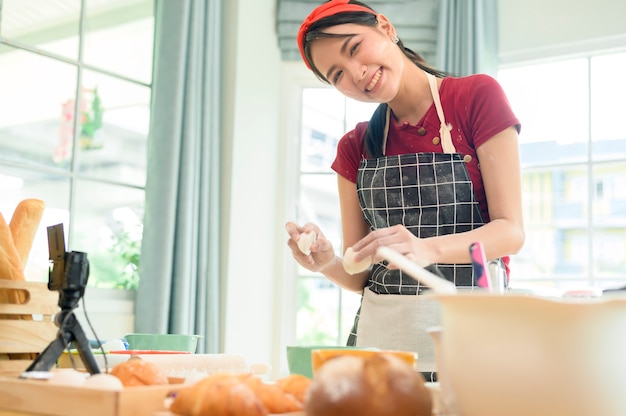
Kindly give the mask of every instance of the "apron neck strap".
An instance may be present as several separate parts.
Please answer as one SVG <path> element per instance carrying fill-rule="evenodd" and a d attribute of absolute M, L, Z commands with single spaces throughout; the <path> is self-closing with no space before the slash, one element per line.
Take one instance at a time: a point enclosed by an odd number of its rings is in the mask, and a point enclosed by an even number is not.
<path fill-rule="evenodd" d="M 386 153 L 386 148 L 388 136 L 390 119 L 391 112 L 391 108 L 387 103 L 387 108 L 385 118 L 385 126 L 383 132 L 382 153 L 384 156 Z"/>
<path fill-rule="evenodd" d="M 437 83 L 435 76 L 427 72 L 425 72 L 428 79 L 432 96 L 440 122 L 440 130 L 439 130 L 441 142 L 444 153 L 457 153 L 452 141 L 450 132 L 453 127 L 448 123 L 446 123 L 445 118 L 440 100 Z"/>
<path fill-rule="evenodd" d="M 437 80 L 434 75 L 424 71 L 428 79 L 431 93 L 440 122 L 440 128 L 439 132 L 442 146 L 444 153 L 457 153 L 452 141 L 450 132 L 452 128 L 451 124 L 445 122 L 445 118 L 440 100 L 440 96 L 438 91 Z M 382 152 L 385 156 L 390 120 L 391 108 L 388 104 L 385 117 L 384 137 L 383 135 Z"/>

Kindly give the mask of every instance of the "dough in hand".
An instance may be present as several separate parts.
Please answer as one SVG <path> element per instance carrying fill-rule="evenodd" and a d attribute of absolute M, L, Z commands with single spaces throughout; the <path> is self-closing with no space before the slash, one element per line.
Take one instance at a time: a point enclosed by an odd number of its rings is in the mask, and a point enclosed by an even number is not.
<path fill-rule="evenodd" d="M 343 262 L 343 266 L 346 272 L 352 275 L 362 272 L 366 270 L 371 266 L 372 262 L 371 255 L 359 261 L 355 261 L 355 255 L 351 246 L 345 251 Z"/>
<path fill-rule="evenodd" d="M 301 234 L 297 244 L 300 251 L 306 255 L 309 255 L 311 252 L 310 248 L 312 244 L 316 239 L 317 235 L 315 231 L 308 231 Z"/>

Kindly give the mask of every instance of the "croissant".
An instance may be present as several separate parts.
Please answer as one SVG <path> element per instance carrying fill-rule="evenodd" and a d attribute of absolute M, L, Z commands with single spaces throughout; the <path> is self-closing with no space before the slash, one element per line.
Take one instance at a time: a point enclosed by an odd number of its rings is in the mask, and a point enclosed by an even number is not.
<path fill-rule="evenodd" d="M 180 390 L 169 408 L 171 412 L 186 416 L 199 416 L 203 415 L 220 416 L 267 416 L 268 412 L 253 390 L 238 377 L 226 374 L 220 374 L 207 377 L 189 387 Z"/>

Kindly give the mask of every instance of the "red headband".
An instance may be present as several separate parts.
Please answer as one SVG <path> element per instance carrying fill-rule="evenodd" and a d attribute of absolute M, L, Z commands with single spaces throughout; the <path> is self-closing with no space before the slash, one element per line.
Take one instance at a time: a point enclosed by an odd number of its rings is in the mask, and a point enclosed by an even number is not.
<path fill-rule="evenodd" d="M 311 68 L 304 54 L 304 42 L 307 33 L 312 24 L 322 19 L 339 13 L 350 12 L 366 12 L 372 14 L 377 14 L 372 10 L 363 6 L 349 3 L 350 0 L 331 0 L 315 8 L 304 21 L 301 25 L 297 35 L 297 40 L 298 46 L 302 59 L 309 69 Z"/>

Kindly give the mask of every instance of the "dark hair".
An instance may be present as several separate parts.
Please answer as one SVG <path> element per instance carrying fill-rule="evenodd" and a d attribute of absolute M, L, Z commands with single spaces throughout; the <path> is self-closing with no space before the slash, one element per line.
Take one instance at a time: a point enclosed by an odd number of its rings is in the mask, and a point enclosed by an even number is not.
<path fill-rule="evenodd" d="M 350 4 L 357 4 L 372 10 L 372 13 L 362 12 L 348 12 L 340 13 L 320 19 L 312 24 L 306 34 L 303 44 L 304 56 L 311 69 L 318 79 L 325 83 L 330 84 L 330 83 L 314 64 L 311 57 L 310 47 L 311 41 L 323 38 L 337 38 L 351 36 L 350 34 L 335 34 L 324 32 L 326 28 L 344 24 L 354 24 L 366 26 L 375 27 L 378 23 L 375 12 L 371 7 L 358 1 L 352 0 Z M 374 112 L 371 118 L 365 133 L 365 142 L 367 154 L 371 157 L 378 157 L 382 156 L 382 139 L 384 134 L 386 114 L 388 106 L 388 103 L 381 103 Z M 400 39 L 397 44 L 404 54 L 417 66 L 422 70 L 438 77 L 443 77 L 449 74 L 438 70 L 427 64 L 423 57 L 409 48 L 405 47 Z"/>

